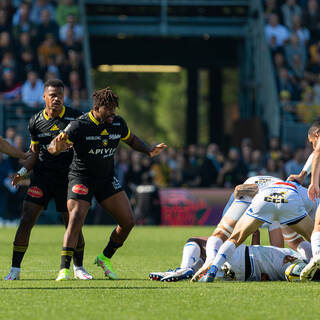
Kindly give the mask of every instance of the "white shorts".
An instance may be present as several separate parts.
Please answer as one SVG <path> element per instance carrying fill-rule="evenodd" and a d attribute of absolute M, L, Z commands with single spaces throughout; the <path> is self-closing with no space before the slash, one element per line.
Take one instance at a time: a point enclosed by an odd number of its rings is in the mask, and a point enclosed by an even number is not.
<path fill-rule="evenodd" d="M 268 187 L 263 190 L 253 198 L 252 202 L 246 212 L 247 215 L 262 221 L 270 224 L 274 221 L 278 221 L 282 224 L 292 223 L 296 221 L 305 217 L 307 213 L 303 205 L 302 199 L 296 190 L 290 188 L 276 187 Z"/>
<path fill-rule="evenodd" d="M 225 263 L 229 270 L 233 271 L 235 275 L 235 280 L 240 281 L 245 281 L 245 251 L 246 245 L 243 244 L 238 247 L 237 247 L 232 255 Z"/>

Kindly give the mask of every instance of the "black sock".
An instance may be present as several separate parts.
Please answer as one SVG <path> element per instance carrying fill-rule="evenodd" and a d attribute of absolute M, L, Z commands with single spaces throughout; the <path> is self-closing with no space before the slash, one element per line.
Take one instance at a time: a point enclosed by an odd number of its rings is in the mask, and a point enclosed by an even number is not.
<path fill-rule="evenodd" d="M 61 256 L 61 262 L 60 269 L 64 269 L 65 268 L 69 269 L 70 267 L 71 260 L 74 252 L 74 248 L 62 247 Z"/>
<path fill-rule="evenodd" d="M 73 256 L 73 262 L 75 266 L 79 267 L 83 266 L 84 249 L 84 247 L 80 247 L 82 248 L 75 248 Z"/>
<path fill-rule="evenodd" d="M 108 258 L 111 258 L 114 254 L 118 248 L 122 246 L 122 244 L 116 243 L 114 242 L 110 239 L 108 244 L 103 251 L 104 256 Z"/>
<path fill-rule="evenodd" d="M 23 259 L 25 253 L 28 247 L 29 246 L 20 246 L 14 245 L 13 248 L 12 265 L 12 267 L 19 268 L 20 268 L 21 263 Z"/>

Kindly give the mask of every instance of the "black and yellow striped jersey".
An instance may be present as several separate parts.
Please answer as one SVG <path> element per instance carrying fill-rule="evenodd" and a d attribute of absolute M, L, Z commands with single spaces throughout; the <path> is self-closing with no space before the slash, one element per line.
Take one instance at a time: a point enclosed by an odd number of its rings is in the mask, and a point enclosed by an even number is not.
<path fill-rule="evenodd" d="M 114 119 L 112 124 L 102 123 L 95 119 L 91 111 L 90 111 L 69 124 L 65 131 L 68 135 L 70 141 L 73 143 L 74 155 L 73 161 L 70 168 L 70 175 L 94 178 L 112 178 L 114 173 L 114 156 L 120 140 L 126 141 L 130 136 L 130 132 L 124 119 L 117 115 Z"/>
<path fill-rule="evenodd" d="M 52 119 L 48 117 L 44 110 L 37 113 L 32 116 L 29 121 L 29 130 L 31 137 L 31 144 L 38 144 L 39 146 L 40 153 L 34 169 L 35 172 L 40 172 L 43 174 L 49 174 L 51 173 L 64 175 L 68 173 L 69 167 L 73 157 L 73 152 L 71 148 L 57 156 L 52 155 L 47 151 L 47 147 L 56 136 L 67 127 L 70 122 L 83 114 L 79 111 L 68 107 L 63 106 L 62 112 L 60 113 L 58 117 Z"/>

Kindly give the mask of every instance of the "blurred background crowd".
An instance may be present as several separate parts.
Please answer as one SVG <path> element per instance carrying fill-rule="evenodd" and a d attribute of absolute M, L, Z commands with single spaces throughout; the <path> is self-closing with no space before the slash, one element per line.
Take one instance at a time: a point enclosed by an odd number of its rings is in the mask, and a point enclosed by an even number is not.
<path fill-rule="evenodd" d="M 7 106 L 21 100 L 30 107 L 36 108 L 43 106 L 43 85 L 46 80 L 53 78 L 62 79 L 66 86 L 65 95 L 65 103 L 76 108 L 83 108 L 83 104 L 87 97 L 84 79 L 84 69 L 82 55 L 82 27 L 79 23 L 79 7 L 71 0 L 62 0 L 58 3 L 48 0 L 21 1 L 7 0 L 0 0 L 0 98 Z"/>
<path fill-rule="evenodd" d="M 285 120 L 307 123 L 320 116 L 320 8 L 318 0 L 287 0 L 283 1 L 271 0 L 265 0 L 264 4 L 265 20 L 266 21 L 265 30 L 266 37 L 272 53 L 275 73 L 282 109 L 283 116 Z"/>

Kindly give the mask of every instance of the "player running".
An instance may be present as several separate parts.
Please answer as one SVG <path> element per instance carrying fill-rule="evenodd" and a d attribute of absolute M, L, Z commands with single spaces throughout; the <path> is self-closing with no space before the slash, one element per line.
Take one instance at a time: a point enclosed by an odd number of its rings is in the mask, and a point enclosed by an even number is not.
<path fill-rule="evenodd" d="M 37 219 L 43 210 L 46 209 L 50 200 L 54 198 L 57 211 L 61 213 L 66 226 L 68 222 L 67 201 L 68 171 L 73 157 L 73 151 L 68 149 L 57 157 L 53 156 L 47 151 L 47 147 L 54 138 L 73 120 L 82 114 L 78 111 L 64 106 L 64 86 L 61 80 L 50 80 L 45 83 L 44 98 L 46 104 L 44 110 L 32 116 L 29 122 L 29 129 L 31 137 L 30 151 L 33 155 L 25 165 L 17 174 L 12 182 L 16 186 L 20 180 L 24 178 L 28 170 L 33 169 L 30 186 L 25 197 L 23 205 L 23 211 L 19 226 L 16 232 L 13 247 L 12 266 L 9 273 L 4 280 L 19 280 L 22 260 L 28 247 L 31 231 Z M 92 277 L 83 267 L 84 240 L 81 232 L 77 239 L 76 252 L 74 256 L 74 278 L 83 280 L 92 279 Z"/>
<path fill-rule="evenodd" d="M 255 281 L 285 281 L 285 271 L 290 264 L 300 262 L 302 266 L 307 264 L 303 262 L 303 257 L 298 253 L 291 249 L 274 247 L 275 246 L 259 246 L 261 245 L 248 246 L 241 244 L 225 262 L 219 270 L 216 277 L 220 280 Z M 149 278 L 153 280 L 173 282 L 191 278 L 192 276 L 203 263 L 206 258 L 206 250 L 207 238 L 203 237 L 190 238 L 184 246 L 183 251 L 181 264 L 179 268 L 165 272 L 153 272 L 149 274 Z"/>
<path fill-rule="evenodd" d="M 289 225 L 293 230 L 302 235 L 309 241 L 311 235 L 313 223 L 312 219 L 307 213 L 303 203 L 302 199 L 297 190 L 300 185 L 293 182 L 276 182 L 261 190 L 253 199 L 245 214 L 240 219 L 231 235 L 225 243 L 220 248 L 209 270 L 205 270 L 201 273 L 196 275 L 192 281 L 212 282 L 215 277 L 217 272 L 227 258 L 231 256 L 237 246 L 238 246 L 251 234 L 261 226 L 265 222 L 270 224 L 275 220 L 279 221 L 281 225 Z"/>
<path fill-rule="evenodd" d="M 61 258 L 60 270 L 56 281 L 68 280 L 70 263 L 77 243 L 77 238 L 86 217 L 93 195 L 101 206 L 112 215 L 118 224 L 111 234 L 109 242 L 101 254 L 96 257 L 95 263 L 103 269 L 105 276 L 111 279 L 119 279 L 111 266 L 111 259 L 117 249 L 122 246 L 134 225 L 133 214 L 127 197 L 115 175 L 114 168 L 114 155 L 121 139 L 133 149 L 152 157 L 161 153 L 167 146 L 162 143 L 152 147 L 147 145 L 129 130 L 124 119 L 115 114 L 118 103 L 118 96 L 108 87 L 101 90 L 95 91 L 93 95 L 94 103 L 92 110 L 71 123 L 59 137 L 54 141 L 60 150 L 64 149 L 64 142 L 73 143 L 74 155 L 69 174 L 68 199 L 69 223 L 64 236 Z M 59 154 L 59 150 L 54 154 Z"/>

